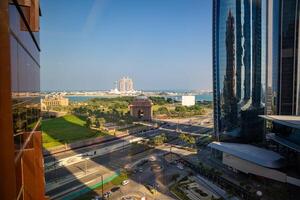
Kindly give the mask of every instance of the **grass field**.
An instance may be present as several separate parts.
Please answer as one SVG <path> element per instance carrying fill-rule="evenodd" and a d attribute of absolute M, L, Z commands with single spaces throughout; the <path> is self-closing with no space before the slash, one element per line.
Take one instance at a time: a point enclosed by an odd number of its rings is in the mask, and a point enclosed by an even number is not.
<path fill-rule="evenodd" d="M 67 143 L 71 143 L 78 140 L 102 136 L 106 134 L 98 131 L 92 130 L 90 129 L 85 126 L 86 123 L 84 118 L 73 115 L 65 115 L 65 116 L 53 119 L 46 120 L 42 121 L 42 127 L 43 145 L 45 148 L 49 148 L 63 144 Z"/>

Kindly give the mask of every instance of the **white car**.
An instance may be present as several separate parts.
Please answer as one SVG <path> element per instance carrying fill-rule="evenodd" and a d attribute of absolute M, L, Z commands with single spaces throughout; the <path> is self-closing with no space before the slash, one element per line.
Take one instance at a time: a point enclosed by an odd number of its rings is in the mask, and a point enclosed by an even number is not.
<path fill-rule="evenodd" d="M 123 181 L 122 182 L 123 187 L 124 186 L 128 184 L 129 182 L 129 180 L 125 180 Z"/>
<path fill-rule="evenodd" d="M 156 157 L 154 156 L 150 156 L 149 159 L 149 161 L 153 161 L 151 162 L 156 161 Z"/>
<path fill-rule="evenodd" d="M 178 163 L 177 165 L 177 169 L 178 168 L 182 170 L 184 169 L 183 165 L 180 163 Z"/>

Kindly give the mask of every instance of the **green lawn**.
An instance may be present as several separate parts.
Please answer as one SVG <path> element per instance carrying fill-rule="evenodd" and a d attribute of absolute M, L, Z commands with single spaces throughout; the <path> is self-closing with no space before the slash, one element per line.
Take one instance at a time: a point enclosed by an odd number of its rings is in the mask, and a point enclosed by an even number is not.
<path fill-rule="evenodd" d="M 46 120 L 42 121 L 42 127 L 41 125 L 43 140 L 43 145 L 45 148 L 49 148 L 63 144 L 67 143 L 71 143 L 78 140 L 101 136 L 105 135 L 105 133 L 102 133 L 98 131 L 92 130 L 86 127 L 85 125 L 86 123 L 84 118 L 73 115 L 65 115 L 65 116 L 53 119 Z"/>

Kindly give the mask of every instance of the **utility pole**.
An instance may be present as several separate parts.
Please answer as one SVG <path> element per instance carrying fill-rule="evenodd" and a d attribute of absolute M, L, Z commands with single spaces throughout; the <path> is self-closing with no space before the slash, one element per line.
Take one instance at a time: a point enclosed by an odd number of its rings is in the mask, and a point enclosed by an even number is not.
<path fill-rule="evenodd" d="M 172 145 L 171 143 L 170 149 L 171 161 L 172 163 Z"/>
<path fill-rule="evenodd" d="M 87 158 L 85 158 L 85 176 L 87 173 Z"/>

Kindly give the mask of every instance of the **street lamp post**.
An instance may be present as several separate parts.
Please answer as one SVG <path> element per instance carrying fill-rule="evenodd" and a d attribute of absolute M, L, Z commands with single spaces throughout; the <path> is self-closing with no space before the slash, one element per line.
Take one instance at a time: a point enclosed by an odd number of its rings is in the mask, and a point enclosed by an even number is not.
<path fill-rule="evenodd" d="M 87 173 L 87 158 L 85 158 L 85 176 Z"/>
<path fill-rule="evenodd" d="M 57 164 L 56 160 L 54 164 L 55 170 L 54 168 L 55 172 L 55 180 L 57 183 L 58 178 L 57 173 Z"/>
<path fill-rule="evenodd" d="M 104 196 L 103 185 L 103 175 L 101 173 L 101 182 L 102 196 L 102 200 Z"/>
<path fill-rule="evenodd" d="M 122 151 L 126 150 L 125 149 L 125 140 L 123 138 L 123 146 Z"/>

